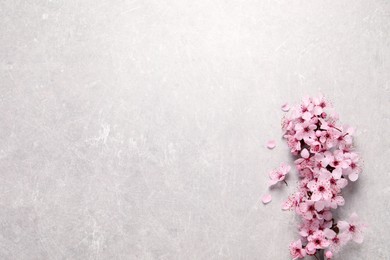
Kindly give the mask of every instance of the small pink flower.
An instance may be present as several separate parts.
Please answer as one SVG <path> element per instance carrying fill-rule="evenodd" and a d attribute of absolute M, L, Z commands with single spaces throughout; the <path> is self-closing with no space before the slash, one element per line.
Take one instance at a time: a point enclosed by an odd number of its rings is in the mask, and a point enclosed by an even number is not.
<path fill-rule="evenodd" d="M 333 156 L 331 152 L 327 151 L 320 153 L 315 154 L 314 159 L 315 157 L 316 161 L 320 162 L 321 166 L 325 168 L 325 167 L 329 165 L 330 161 L 333 160 Z"/>
<path fill-rule="evenodd" d="M 343 233 L 336 234 L 334 231 L 328 228 L 324 230 L 324 233 L 326 237 L 329 241 L 330 242 L 329 249 L 334 252 L 338 252 L 342 246 L 344 246 L 350 239 L 350 238 L 347 234 Z"/>
<path fill-rule="evenodd" d="M 351 239 L 357 243 L 362 243 L 363 241 L 363 232 L 366 228 L 365 224 L 360 222 L 356 213 L 354 213 L 349 217 L 349 222 L 343 221 L 338 221 L 337 225 L 341 231 L 350 236 Z"/>
<path fill-rule="evenodd" d="M 344 151 L 350 151 L 352 148 L 354 131 L 355 131 L 353 127 L 348 127 L 345 131 L 344 130 L 340 136 L 339 136 L 337 140 L 339 144 L 339 149 L 343 150 Z"/>
<path fill-rule="evenodd" d="M 287 143 L 291 150 L 292 151 L 290 152 L 294 154 L 301 150 L 301 144 L 299 140 L 298 140 L 293 136 L 288 136 L 286 135 L 283 137 L 287 138 Z"/>
<path fill-rule="evenodd" d="M 352 153 L 347 153 L 346 152 L 345 157 L 349 159 L 349 168 L 348 166 L 345 170 L 345 174 L 348 175 L 349 179 L 354 182 L 355 181 L 357 180 L 361 171 L 361 167 L 359 165 L 359 156 L 355 153 L 354 153 L 350 152 Z"/>
<path fill-rule="evenodd" d="M 328 103 L 323 96 L 319 96 L 321 97 L 316 98 L 318 97 L 312 99 L 312 102 L 314 106 L 313 109 L 313 114 L 317 115 L 321 115 L 328 106 Z"/>
<path fill-rule="evenodd" d="M 333 128 L 328 128 L 327 130 L 323 131 L 316 131 L 316 136 L 319 137 L 319 141 L 326 146 L 327 149 L 334 147 L 340 134 L 340 132 Z M 322 125 L 321 127 L 323 127 Z"/>
<path fill-rule="evenodd" d="M 299 231 L 299 234 L 303 237 L 307 237 L 312 235 L 319 229 L 320 225 L 320 223 L 318 219 L 313 219 L 309 220 L 304 220 L 302 225 Z"/>
<path fill-rule="evenodd" d="M 331 221 L 333 217 L 333 215 L 331 211 L 329 210 L 324 210 L 322 214 L 322 218 L 327 221 Z M 326 225 L 323 225 L 323 228 L 326 228 Z M 327 223 L 330 224 L 334 224 L 331 222 Z"/>
<path fill-rule="evenodd" d="M 333 195 L 329 202 L 327 206 L 331 207 L 331 208 L 335 209 L 339 206 L 343 206 L 345 203 L 345 201 L 343 197 L 339 195 Z"/>
<path fill-rule="evenodd" d="M 293 260 L 300 258 L 304 258 L 306 256 L 306 252 L 304 248 L 302 247 L 302 243 L 300 239 L 296 241 L 291 243 L 289 247 L 291 256 L 293 257 Z"/>
<path fill-rule="evenodd" d="M 332 173 L 332 176 L 329 180 L 332 192 L 335 194 L 339 193 L 345 187 L 346 187 L 348 183 L 347 179 L 343 178 L 337 179 L 336 173 Z"/>
<path fill-rule="evenodd" d="M 315 139 L 316 137 L 315 133 L 314 129 L 315 130 L 317 126 L 314 124 L 312 120 L 308 121 L 306 121 L 301 124 L 297 124 L 295 125 L 295 129 L 296 133 L 295 134 L 295 138 L 298 140 L 304 140 L 306 141 L 310 139 Z"/>
<path fill-rule="evenodd" d="M 347 169 L 350 163 L 350 160 L 346 157 L 344 155 L 343 151 L 339 150 L 335 150 L 333 154 L 333 160 L 330 161 L 329 165 L 330 165 L 335 168 L 338 168 Z"/>
<path fill-rule="evenodd" d="M 299 205 L 299 212 L 305 219 L 309 220 L 313 219 L 313 216 L 316 216 L 316 210 L 317 212 L 315 205 L 315 201 L 312 201 L 308 200 L 310 201 L 301 202 Z"/>
<path fill-rule="evenodd" d="M 328 200 L 332 197 L 332 193 L 330 188 L 330 184 L 329 181 L 325 180 L 317 179 L 319 180 L 313 180 L 308 183 L 308 187 L 312 193 L 311 199 L 314 201 L 318 201 L 323 198 L 324 200 Z"/>
<path fill-rule="evenodd" d="M 287 175 L 291 168 L 289 165 L 282 163 L 279 168 L 272 170 L 269 174 L 270 179 L 269 184 L 269 186 L 272 186 L 280 182 L 285 180 L 285 176 Z"/>
<path fill-rule="evenodd" d="M 289 210 L 293 208 L 297 207 L 297 206 L 301 200 L 303 196 L 303 193 L 299 192 L 297 192 L 289 196 L 287 200 L 282 204 L 282 209 L 285 210 Z"/>
<path fill-rule="evenodd" d="M 329 241 L 326 239 L 324 234 L 323 231 L 317 230 L 313 235 L 308 237 L 308 243 L 306 247 L 307 247 L 310 252 L 314 251 L 312 250 L 315 249 L 323 249 L 329 246 Z"/>
<path fill-rule="evenodd" d="M 322 150 L 322 145 L 321 143 L 317 141 L 311 140 L 309 141 L 308 139 L 308 144 L 310 147 L 310 152 L 313 153 L 317 154 L 318 153 Z"/>

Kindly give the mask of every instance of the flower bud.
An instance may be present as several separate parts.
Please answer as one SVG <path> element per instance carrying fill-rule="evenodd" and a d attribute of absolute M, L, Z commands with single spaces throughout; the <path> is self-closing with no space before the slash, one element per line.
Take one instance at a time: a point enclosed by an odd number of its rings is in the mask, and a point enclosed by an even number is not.
<path fill-rule="evenodd" d="M 327 259 L 331 259 L 333 257 L 333 253 L 331 251 L 327 251 L 325 254 L 325 255 Z"/>

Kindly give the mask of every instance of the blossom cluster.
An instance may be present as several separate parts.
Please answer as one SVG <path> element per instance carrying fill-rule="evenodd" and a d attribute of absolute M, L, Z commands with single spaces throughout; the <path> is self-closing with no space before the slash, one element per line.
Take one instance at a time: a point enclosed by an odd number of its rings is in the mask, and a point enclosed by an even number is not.
<path fill-rule="evenodd" d="M 298 191 L 290 196 L 283 206 L 283 210 L 293 210 L 301 219 L 299 230 L 300 239 L 290 244 L 290 253 L 294 259 L 303 258 L 307 255 L 316 257 L 320 252 L 324 252 L 326 259 L 330 259 L 343 246 L 350 240 L 361 243 L 363 239 L 362 232 L 366 226 L 358 220 L 357 216 L 354 212 L 348 221 L 336 221 L 333 215 L 334 210 L 344 205 L 345 201 L 341 191 L 347 186 L 349 181 L 353 182 L 357 180 L 362 170 L 361 161 L 358 154 L 354 150 L 353 142 L 354 128 L 339 125 L 339 119 L 330 104 L 323 96 L 311 98 L 304 98 L 299 106 L 291 108 L 290 112 L 283 118 L 282 125 L 284 135 L 292 154 L 297 157 L 295 164 L 300 178 Z M 284 171 L 279 171 L 270 175 L 271 185 L 284 179 L 284 173 L 290 169 L 283 166 Z"/>

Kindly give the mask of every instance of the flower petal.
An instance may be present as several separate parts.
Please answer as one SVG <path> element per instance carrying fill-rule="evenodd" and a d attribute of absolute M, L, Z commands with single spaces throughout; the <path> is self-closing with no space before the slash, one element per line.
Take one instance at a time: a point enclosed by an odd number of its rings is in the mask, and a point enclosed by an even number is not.
<path fill-rule="evenodd" d="M 356 224 L 359 220 L 359 218 L 356 212 L 353 212 L 349 218 L 350 223 Z"/>
<path fill-rule="evenodd" d="M 342 170 L 341 168 L 337 168 L 333 170 L 332 175 L 336 180 L 337 178 L 337 180 L 341 178 L 342 174 Z"/>
<path fill-rule="evenodd" d="M 288 103 L 284 103 L 281 107 L 282 111 L 287 112 L 290 110 L 290 107 Z"/>
<path fill-rule="evenodd" d="M 319 201 L 321 198 L 322 197 L 321 194 L 317 193 L 313 193 L 311 197 L 312 200 L 315 201 Z"/>
<path fill-rule="evenodd" d="M 342 189 L 347 186 L 348 182 L 345 178 L 340 178 L 342 179 L 337 180 L 337 186 L 341 189 Z"/>
<path fill-rule="evenodd" d="M 322 214 L 325 220 L 330 221 L 332 219 L 333 215 L 331 211 L 326 211 Z"/>
<path fill-rule="evenodd" d="M 357 180 L 359 176 L 358 175 L 357 173 L 352 173 L 348 175 L 349 179 L 353 182 Z"/>
<path fill-rule="evenodd" d="M 274 140 L 269 140 L 266 145 L 268 149 L 272 149 L 276 147 L 276 141 Z"/>
<path fill-rule="evenodd" d="M 306 159 L 308 158 L 310 154 L 309 153 L 307 149 L 306 148 L 302 150 L 301 153 L 301 157 L 302 157 Z"/>
<path fill-rule="evenodd" d="M 354 242 L 359 243 L 357 244 L 361 244 L 363 242 L 364 238 L 362 233 L 360 232 L 356 232 L 353 236 L 352 238 Z"/>
<path fill-rule="evenodd" d="M 273 180 L 269 180 L 269 187 L 275 185 L 277 182 L 278 184 L 278 180 L 272 179 Z"/>
<path fill-rule="evenodd" d="M 303 112 L 302 118 L 307 121 L 308 121 L 312 118 L 312 114 L 309 112 L 305 112 L 304 114 Z"/>
<path fill-rule="evenodd" d="M 332 230 L 328 228 L 324 230 L 324 235 L 325 235 L 327 239 L 333 239 L 336 235 L 336 233 Z"/>
<path fill-rule="evenodd" d="M 343 197 L 341 196 L 336 196 L 335 199 L 334 199 L 337 204 L 337 205 L 342 206 L 345 204 L 345 201 Z"/>
<path fill-rule="evenodd" d="M 265 194 L 264 196 L 263 194 L 262 200 L 263 204 L 267 204 L 267 203 L 271 202 L 272 198 L 273 197 L 269 194 Z"/>
<path fill-rule="evenodd" d="M 323 210 L 325 205 L 324 201 L 319 201 L 315 202 L 315 208 L 318 212 L 319 211 Z"/>
<path fill-rule="evenodd" d="M 345 221 L 338 221 L 337 225 L 340 230 L 342 230 L 342 231 L 347 229 L 348 227 L 349 229 L 349 223 Z"/>

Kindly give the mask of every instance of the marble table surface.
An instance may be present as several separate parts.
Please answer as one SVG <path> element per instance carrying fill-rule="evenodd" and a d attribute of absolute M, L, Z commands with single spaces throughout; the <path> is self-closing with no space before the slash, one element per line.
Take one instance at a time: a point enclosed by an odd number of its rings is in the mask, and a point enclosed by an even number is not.
<path fill-rule="evenodd" d="M 343 123 L 357 127 L 356 147 L 364 160 L 364 172 L 359 180 L 346 190 L 346 205 L 338 211 L 343 218 L 355 211 L 369 225 L 363 245 L 350 244 L 336 256 L 336 260 L 390 259 L 389 237 L 390 223 L 389 119 L 390 82 L 390 2 L 383 0 L 296 1 L 158 0 L 35 0 L 2 0 L 0 4 L 0 58 L 0 259 L 248 259 L 281 260 L 290 259 L 287 245 L 298 236 L 295 227 L 298 220 L 293 213 L 281 211 L 280 204 L 296 187 L 294 173 L 289 179 L 290 186 L 273 192 L 273 201 L 264 207 L 259 200 L 267 189 L 267 172 L 283 161 L 292 162 L 287 147 L 281 138 L 281 106 L 284 102 L 297 103 L 302 96 L 322 93 L 333 103 Z M 277 147 L 271 151 L 263 147 L 268 139 L 277 140 Z"/>

